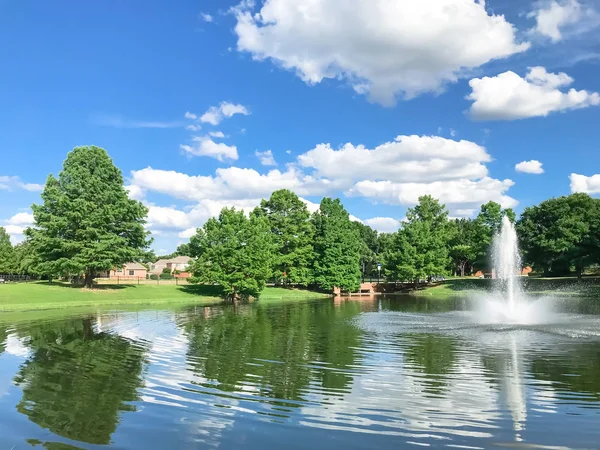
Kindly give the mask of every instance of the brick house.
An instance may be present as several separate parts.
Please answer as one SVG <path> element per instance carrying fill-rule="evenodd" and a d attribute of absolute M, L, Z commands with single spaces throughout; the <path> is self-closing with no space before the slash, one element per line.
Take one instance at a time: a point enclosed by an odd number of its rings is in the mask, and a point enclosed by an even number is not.
<path fill-rule="evenodd" d="M 150 274 L 159 275 L 162 273 L 165 268 L 169 269 L 171 274 L 175 271 L 184 272 L 180 275 L 186 275 L 182 278 L 187 278 L 187 274 L 186 270 L 193 258 L 186 256 L 179 256 L 174 258 L 168 259 L 163 259 L 159 260 L 154 263 L 150 264 Z"/>
<path fill-rule="evenodd" d="M 101 278 L 118 279 L 137 279 L 141 278 L 145 279 L 148 272 L 146 267 L 139 263 L 135 262 L 131 262 L 126 264 L 121 268 L 117 268 L 107 272 L 101 275 Z"/>

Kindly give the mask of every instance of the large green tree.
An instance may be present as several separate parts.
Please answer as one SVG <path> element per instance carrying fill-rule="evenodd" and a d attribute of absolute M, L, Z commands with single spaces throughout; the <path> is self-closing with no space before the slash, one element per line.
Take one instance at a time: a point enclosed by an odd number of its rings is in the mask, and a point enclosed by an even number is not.
<path fill-rule="evenodd" d="M 233 300 L 240 298 L 257 297 L 264 288 L 270 275 L 273 253 L 273 246 L 268 219 L 256 211 L 246 217 L 243 211 L 239 211 L 234 208 L 224 208 L 218 218 L 210 218 L 198 232 L 194 241 L 199 248 L 200 257 L 190 266 L 193 275 L 192 282 L 215 284 L 221 287 L 223 297 Z"/>
<path fill-rule="evenodd" d="M 311 280 L 311 265 L 314 258 L 313 240 L 314 230 L 306 204 L 294 193 L 286 189 L 282 189 L 274 192 L 268 200 L 262 200 L 259 212 L 266 216 L 269 222 L 274 245 L 273 276 L 285 284 L 291 284 L 308 285 Z"/>
<path fill-rule="evenodd" d="M 115 165 L 105 150 L 94 146 L 76 147 L 68 154 L 58 178 L 50 175 L 41 196 L 44 204 L 32 206 L 35 226 L 25 231 L 39 259 L 39 271 L 49 275 L 84 275 L 86 287 L 92 287 L 93 279 L 99 273 L 141 258 L 149 243 L 144 226 L 148 209 L 140 202 L 130 199 L 123 185 L 122 173 Z"/>
<path fill-rule="evenodd" d="M 595 199 L 584 193 L 579 193 L 547 200 L 536 206 L 532 206 L 525 209 L 517 225 L 525 262 L 529 263 L 538 270 L 555 274 L 567 274 L 573 267 L 580 276 L 586 267 L 600 262 L 600 199 Z"/>
<path fill-rule="evenodd" d="M 4 274 L 11 273 L 15 271 L 15 254 L 14 249 L 11 243 L 10 238 L 4 227 L 0 227 L 0 274 Z"/>
<path fill-rule="evenodd" d="M 474 263 L 480 255 L 481 250 L 480 241 L 480 227 L 477 222 L 471 219 L 462 218 L 450 222 L 452 236 L 449 245 L 449 253 L 455 270 L 463 277 L 467 269 L 471 269 Z"/>
<path fill-rule="evenodd" d="M 495 236 L 499 231 L 502 225 L 502 220 L 505 215 L 514 223 L 516 220 L 516 213 L 510 208 L 502 209 L 502 206 L 498 203 L 491 201 L 482 205 L 479 213 L 475 220 L 474 226 L 479 237 L 477 241 L 478 245 L 476 250 L 477 258 L 475 262 L 478 268 L 485 269 L 489 268 L 491 261 L 492 244 Z"/>
<path fill-rule="evenodd" d="M 378 232 L 367 225 L 359 222 L 352 222 L 353 225 L 357 230 L 359 236 L 360 250 L 360 266 L 363 277 L 377 275 L 377 268 L 379 249 L 379 245 Z"/>
<path fill-rule="evenodd" d="M 448 219 L 448 213 L 445 206 L 431 196 L 421 196 L 416 206 L 408 210 L 407 219 L 402 228 L 396 235 L 392 248 L 387 259 L 386 273 L 394 279 L 403 280 L 412 280 L 416 285 L 419 279 L 428 278 L 432 276 L 445 273 L 450 261 L 448 250 L 449 243 L 451 236 L 451 230 Z"/>
<path fill-rule="evenodd" d="M 332 290 L 335 286 L 345 291 L 356 291 L 360 286 L 361 275 L 360 268 L 360 239 L 356 228 L 350 220 L 349 214 L 344 208 L 339 199 L 324 198 L 321 202 L 319 210 L 314 213 L 312 219 L 315 229 L 314 246 L 315 250 L 314 271 L 314 280 L 322 290 Z"/>

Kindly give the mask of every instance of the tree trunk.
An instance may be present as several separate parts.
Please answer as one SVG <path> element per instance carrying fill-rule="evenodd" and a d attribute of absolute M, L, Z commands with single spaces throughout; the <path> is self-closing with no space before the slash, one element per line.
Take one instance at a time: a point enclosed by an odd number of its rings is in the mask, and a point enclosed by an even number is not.
<path fill-rule="evenodd" d="M 465 274 L 465 269 L 466 263 L 461 263 L 460 267 L 461 273 L 461 278 L 464 278 Z"/>
<path fill-rule="evenodd" d="M 93 286 L 94 274 L 92 273 L 86 273 L 85 276 L 85 288 L 91 289 Z"/>

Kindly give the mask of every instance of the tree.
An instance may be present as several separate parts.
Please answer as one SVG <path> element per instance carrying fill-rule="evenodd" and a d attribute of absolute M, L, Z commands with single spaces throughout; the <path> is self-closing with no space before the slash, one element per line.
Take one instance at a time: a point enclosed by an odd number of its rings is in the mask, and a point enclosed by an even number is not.
<path fill-rule="evenodd" d="M 516 215 L 511 208 L 503 209 L 500 204 L 491 201 L 481 206 L 480 212 L 475 220 L 475 224 L 479 238 L 478 240 L 479 244 L 476 251 L 477 255 L 476 263 L 479 268 L 488 268 L 491 260 L 492 244 L 495 236 L 499 231 L 502 225 L 502 220 L 505 215 L 514 223 L 516 220 Z"/>
<path fill-rule="evenodd" d="M 76 147 L 68 155 L 58 179 L 50 175 L 41 196 L 43 205 L 33 205 L 34 227 L 25 231 L 40 261 L 39 270 L 49 275 L 84 275 L 86 288 L 92 287 L 93 280 L 98 273 L 141 258 L 149 243 L 144 226 L 148 209 L 139 202 L 131 199 L 124 188 L 121 171 L 115 166 L 105 150 L 94 146 Z"/>
<path fill-rule="evenodd" d="M 338 287 L 345 291 L 356 291 L 360 286 L 360 242 L 357 230 L 349 219 L 349 215 L 342 205 L 339 199 L 324 198 L 321 202 L 319 210 L 313 214 L 312 219 L 315 229 L 314 249 L 315 247 L 314 280 L 321 289 L 328 290 Z"/>
<path fill-rule="evenodd" d="M 269 200 L 262 200 L 259 212 L 268 218 L 274 245 L 273 276 L 283 280 L 284 284 L 291 284 L 308 285 L 311 280 L 311 271 L 310 267 L 313 259 L 313 244 L 314 230 L 306 204 L 294 193 L 286 189 L 274 191 Z"/>
<path fill-rule="evenodd" d="M 372 276 L 377 273 L 377 268 L 379 248 L 378 232 L 367 225 L 357 222 L 352 222 L 352 224 L 356 229 L 359 235 L 360 251 L 360 268 L 363 276 L 368 275 Z"/>
<path fill-rule="evenodd" d="M 466 269 L 472 266 L 476 260 L 480 255 L 480 247 L 479 243 L 480 237 L 478 232 L 479 228 L 478 224 L 473 220 L 469 219 L 460 219 L 450 222 L 452 230 L 452 237 L 450 241 L 449 253 L 454 266 L 459 273 L 464 277 Z"/>
<path fill-rule="evenodd" d="M 555 274 L 567 274 L 573 266 L 580 277 L 586 267 L 600 261 L 600 199 L 595 199 L 584 193 L 578 193 L 570 195 L 547 200 L 536 206 L 526 208 L 517 224 L 517 229 L 524 254 L 524 260 L 538 270 Z"/>
<path fill-rule="evenodd" d="M 419 204 L 407 211 L 407 221 L 403 224 L 402 228 L 396 235 L 393 246 L 387 262 L 386 273 L 395 279 L 404 280 L 412 280 L 417 286 L 419 279 L 428 278 L 434 275 L 445 273 L 449 263 L 448 246 L 451 235 L 451 231 L 448 219 L 448 213 L 445 206 L 431 196 L 421 196 L 419 200 Z"/>
<path fill-rule="evenodd" d="M 30 242 L 26 240 L 18 244 L 14 247 L 15 261 L 15 272 L 21 274 L 34 275 L 38 275 L 37 267 L 38 263 L 37 256 Z"/>
<path fill-rule="evenodd" d="M 242 211 L 238 211 L 233 208 L 224 208 L 218 218 L 212 218 L 197 232 L 196 241 L 199 245 L 201 256 L 191 264 L 192 281 L 196 283 L 207 283 L 219 285 L 222 289 L 222 295 L 226 298 L 233 300 L 240 298 L 257 297 L 264 288 L 269 277 L 272 261 L 273 247 L 268 219 L 257 212 L 253 212 L 248 219 Z"/>
<path fill-rule="evenodd" d="M 14 249 L 11 243 L 10 238 L 4 227 L 0 227 L 0 274 L 5 273 L 11 273 L 15 271 L 15 254 Z"/>

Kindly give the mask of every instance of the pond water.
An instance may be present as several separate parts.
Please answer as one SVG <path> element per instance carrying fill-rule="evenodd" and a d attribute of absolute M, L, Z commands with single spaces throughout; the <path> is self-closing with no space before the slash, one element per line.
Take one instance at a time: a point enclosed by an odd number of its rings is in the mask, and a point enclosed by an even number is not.
<path fill-rule="evenodd" d="M 477 325 L 461 300 L 405 299 L 322 300 L 144 311 L 80 313 L 66 317 L 29 318 L 25 315 L 0 318 L 0 448 L 17 450 L 32 447 L 52 449 L 98 448 L 142 449 L 239 448 L 383 449 L 420 447 L 447 448 L 597 448 L 600 444 L 600 317 L 597 302 L 570 300 L 570 314 L 558 314 L 553 323 L 533 326 Z"/>

